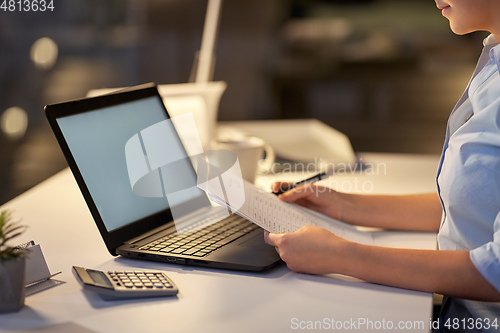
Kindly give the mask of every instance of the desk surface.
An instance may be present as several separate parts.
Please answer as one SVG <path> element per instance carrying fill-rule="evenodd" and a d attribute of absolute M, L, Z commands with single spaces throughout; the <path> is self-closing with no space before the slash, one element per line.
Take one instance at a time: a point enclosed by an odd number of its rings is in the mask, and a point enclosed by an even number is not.
<path fill-rule="evenodd" d="M 63 271 L 56 279 L 65 283 L 26 298 L 26 305 L 20 312 L 0 315 L 0 331 L 23 330 L 66 322 L 71 322 L 97 332 L 141 332 L 158 331 L 181 332 L 278 332 L 297 331 L 297 326 L 310 324 L 322 325 L 324 329 L 333 320 L 357 324 L 358 331 L 371 331 L 367 325 L 388 325 L 391 321 L 397 331 L 397 325 L 425 325 L 411 332 L 428 332 L 432 303 L 431 294 L 381 286 L 339 277 L 298 274 L 281 265 L 264 273 L 248 273 L 196 268 L 112 257 L 107 251 L 71 173 L 66 169 L 4 205 L 0 209 L 13 209 L 15 217 L 20 217 L 29 229 L 20 241 L 33 239 L 41 245 L 47 262 L 52 272 Z M 180 292 L 177 297 L 168 298 L 105 302 L 96 295 L 83 291 L 70 272 L 73 265 L 106 270 L 152 269 L 165 271 L 178 285 Z M 364 162 L 385 163 L 386 170 L 378 174 L 358 173 L 338 175 L 339 181 L 371 181 L 373 186 L 371 193 L 419 193 L 435 191 L 435 174 L 438 161 L 438 156 L 376 154 L 362 154 Z M 260 186 L 266 186 L 276 178 L 263 176 L 259 181 Z M 360 326 L 364 319 L 368 324 Z"/>

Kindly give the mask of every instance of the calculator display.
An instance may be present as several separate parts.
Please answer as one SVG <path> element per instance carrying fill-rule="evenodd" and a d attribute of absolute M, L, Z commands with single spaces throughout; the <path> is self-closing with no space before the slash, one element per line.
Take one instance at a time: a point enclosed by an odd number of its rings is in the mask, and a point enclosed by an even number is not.
<path fill-rule="evenodd" d="M 95 283 L 97 285 L 105 286 L 111 288 L 113 287 L 109 280 L 103 272 L 99 271 L 91 270 L 87 270 L 88 273 L 92 279 Z"/>

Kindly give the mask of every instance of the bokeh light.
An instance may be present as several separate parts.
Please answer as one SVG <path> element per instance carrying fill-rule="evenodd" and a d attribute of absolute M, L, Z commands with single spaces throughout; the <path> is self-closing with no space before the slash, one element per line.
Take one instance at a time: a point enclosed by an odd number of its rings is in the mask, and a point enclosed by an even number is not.
<path fill-rule="evenodd" d="M 13 140 L 17 140 L 23 137 L 26 132 L 28 124 L 28 117 L 26 112 L 22 108 L 16 107 L 11 107 L 4 111 L 0 118 L 0 128 L 3 133 L 9 138 Z"/>
<path fill-rule="evenodd" d="M 30 55 L 31 59 L 39 69 L 47 70 L 53 67 L 57 60 L 58 54 L 58 47 L 56 43 L 51 39 L 47 37 L 44 37 L 37 40 L 32 46 L 30 51 Z"/>

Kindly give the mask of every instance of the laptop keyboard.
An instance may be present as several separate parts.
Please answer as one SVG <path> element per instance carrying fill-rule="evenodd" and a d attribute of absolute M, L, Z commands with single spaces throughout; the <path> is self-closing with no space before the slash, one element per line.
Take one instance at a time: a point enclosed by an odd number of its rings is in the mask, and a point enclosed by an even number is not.
<path fill-rule="evenodd" d="M 251 222 L 237 215 L 231 215 L 231 216 L 204 228 L 193 231 L 180 234 L 176 232 L 172 233 L 140 247 L 141 250 L 145 250 L 165 253 L 170 254 L 179 254 L 190 255 L 199 257 L 203 257 L 223 246 L 251 232 L 259 227 Z"/>

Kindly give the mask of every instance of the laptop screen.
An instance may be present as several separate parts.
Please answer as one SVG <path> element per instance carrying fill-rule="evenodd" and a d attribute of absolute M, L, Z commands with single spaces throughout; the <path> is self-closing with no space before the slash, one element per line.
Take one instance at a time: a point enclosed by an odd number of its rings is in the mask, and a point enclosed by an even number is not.
<path fill-rule="evenodd" d="M 132 189 L 127 166 L 125 147 L 129 139 L 143 130 L 168 118 L 161 100 L 158 96 L 152 96 L 120 104 L 57 118 L 58 124 L 108 232 L 112 231 L 177 205 L 182 204 L 205 195 L 200 189 L 196 188 L 196 175 L 187 158 L 175 164 L 177 170 L 167 173 L 162 173 L 162 180 L 164 184 L 171 184 L 176 188 L 185 188 L 181 196 L 176 198 L 175 202 L 169 202 L 165 196 L 159 197 L 145 197 L 135 194 Z M 166 134 L 171 140 L 159 143 L 166 146 L 171 154 L 187 156 L 177 133 L 172 126 L 171 133 Z"/>

